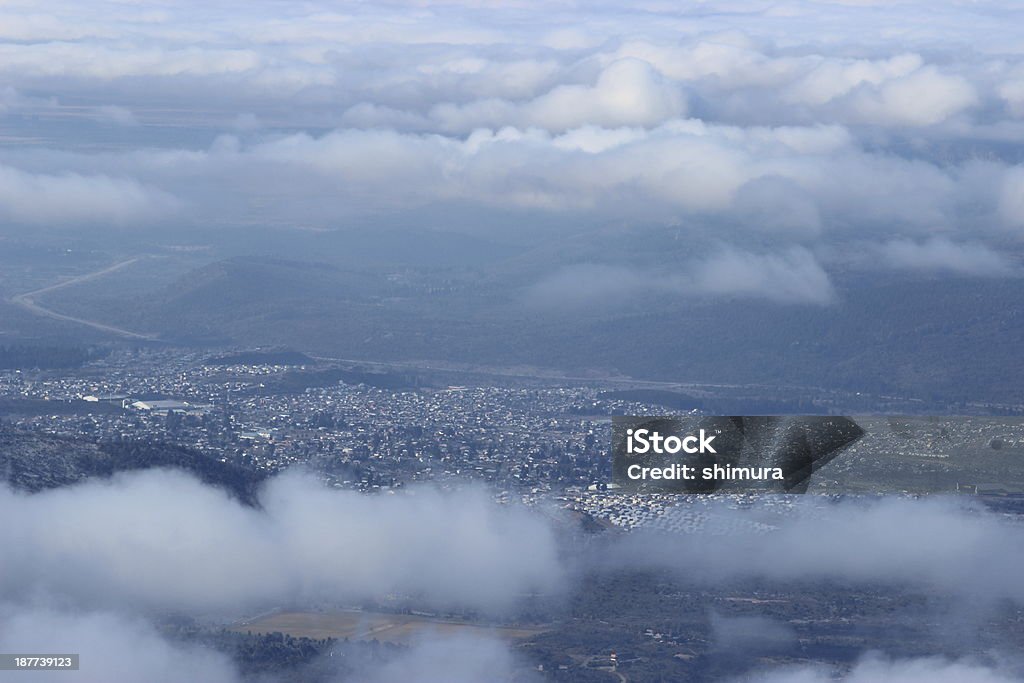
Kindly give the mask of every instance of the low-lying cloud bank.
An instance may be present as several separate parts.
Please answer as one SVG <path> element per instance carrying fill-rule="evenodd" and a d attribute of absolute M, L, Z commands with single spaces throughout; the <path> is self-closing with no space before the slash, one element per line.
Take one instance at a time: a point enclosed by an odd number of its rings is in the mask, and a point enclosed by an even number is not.
<path fill-rule="evenodd" d="M 643 531 L 604 538 L 579 557 L 560 557 L 550 521 L 528 510 L 495 505 L 483 490 L 443 493 L 426 488 L 395 495 L 368 495 L 332 490 L 304 476 L 284 475 L 270 481 L 260 497 L 262 509 L 247 508 L 220 491 L 174 471 L 144 471 L 31 495 L 0 490 L 0 516 L 13 521 L 0 528 L 0 542 L 9 549 L 0 562 L 0 651 L 64 650 L 81 653 L 90 668 L 76 680 L 114 681 L 187 679 L 233 683 L 239 675 L 222 655 L 165 639 L 139 615 L 155 610 L 199 614 L 325 599 L 361 600 L 398 592 L 441 606 L 495 610 L 510 606 L 525 593 L 540 590 L 556 595 L 572 589 L 568 577 L 578 572 L 637 570 L 674 573 L 681 581 L 721 587 L 736 579 L 781 582 L 840 580 L 940 595 L 982 610 L 1003 600 L 1024 604 L 1019 568 L 1024 562 L 1024 527 L 967 501 L 940 498 L 825 501 L 801 497 L 792 511 L 779 517 L 777 505 L 756 504 L 743 510 L 713 503 L 702 511 L 716 520 L 708 529 L 732 533 L 657 534 Z M 370 681 L 495 680 L 495 674 L 519 675 L 525 668 L 509 646 L 491 638 L 437 637 L 421 642 L 384 665 L 368 665 L 357 679 Z M 930 659 L 889 661 L 869 658 L 856 665 L 842 681 L 1013 681 L 1012 675 L 977 662 Z M 787 625 L 760 618 L 712 616 L 712 637 L 717 651 L 776 652 L 791 647 L 796 635 Z M 832 680 L 818 668 L 780 670 L 751 680 L 781 682 Z"/>
<path fill-rule="evenodd" d="M 53 174 L 27 172 L 0 164 L 0 217 L 11 222 L 38 225 L 74 223 L 120 227 L 133 224 L 160 221 L 177 208 L 178 202 L 168 193 L 127 178 L 113 177 L 101 174 L 57 173 Z"/>
<path fill-rule="evenodd" d="M 0 528 L 0 543 L 13 550 L 0 558 L 0 599 L 15 600 L 43 596 L 86 606 L 128 605 L 137 608 L 200 611 L 298 603 L 318 599 L 355 600 L 381 598 L 392 592 L 417 596 L 427 603 L 489 610 L 505 607 L 527 592 L 556 590 L 563 574 L 552 529 L 543 519 L 527 510 L 497 506 L 478 490 L 446 494 L 425 488 L 404 495 L 374 496 L 331 490 L 301 476 L 285 475 L 270 481 L 260 498 L 263 510 L 248 508 L 221 492 L 175 471 L 148 471 L 31 495 L 0 490 L 0 517 L 16 521 Z"/>
<path fill-rule="evenodd" d="M 736 533 L 664 535 L 641 528 L 623 537 L 609 537 L 596 558 L 566 558 L 560 554 L 551 520 L 527 508 L 497 505 L 480 488 L 444 493 L 426 487 L 395 495 L 367 495 L 330 489 L 305 476 L 285 474 L 270 481 L 260 495 L 261 509 L 252 509 L 180 472 L 151 470 L 29 495 L 0 489 L 0 516 L 17 522 L 0 528 L 0 543 L 17 551 L 3 555 L 0 599 L 58 598 L 74 605 L 209 611 L 327 599 L 365 599 L 398 592 L 440 605 L 492 609 L 505 607 L 531 592 L 559 593 L 565 589 L 569 562 L 580 562 L 581 571 L 647 568 L 675 572 L 689 580 L 715 583 L 748 577 L 783 581 L 829 579 L 887 583 L 981 600 L 1008 599 L 1024 605 L 1018 568 L 1024 564 L 1024 527 L 968 502 L 946 498 L 824 501 L 813 496 L 798 499 L 793 510 L 780 517 L 776 507 L 760 503 L 739 510 L 715 502 L 703 509 L 717 520 L 708 530 L 731 528 Z"/>
<path fill-rule="evenodd" d="M 136 683 L 140 681 L 155 683 L 179 683 L 183 681 L 201 681 L 205 683 L 235 683 L 240 680 L 233 663 L 226 656 L 208 649 L 170 642 L 150 624 L 142 619 L 109 612 L 72 612 L 48 608 L 26 608 L 0 604 L 0 651 L 7 653 L 80 654 L 79 671 L 35 671 L 12 676 L 28 676 L 41 683 Z"/>
<path fill-rule="evenodd" d="M 566 267 L 535 284 L 527 293 L 527 302 L 537 308 L 552 308 L 599 304 L 617 304 L 647 296 L 725 296 L 765 299 L 783 303 L 828 304 L 836 295 L 828 275 L 811 252 L 803 248 L 795 247 L 779 253 L 758 254 L 734 249 L 723 249 L 667 272 L 658 268 L 648 271 L 623 266 L 588 264 Z"/>
<path fill-rule="evenodd" d="M 750 683 L 827 683 L 837 681 L 844 683 L 878 683 L 882 681 L 889 683 L 1019 683 L 1022 679 L 1017 675 L 970 660 L 950 660 L 941 657 L 897 660 L 890 660 L 877 656 L 869 656 L 860 662 L 847 674 L 837 678 L 825 667 L 803 667 L 787 669 L 763 675 L 756 675 L 744 680 Z"/>
<path fill-rule="evenodd" d="M 1024 526 L 971 503 L 945 498 L 920 499 L 888 498 L 867 501 L 851 500 L 828 504 L 809 496 L 798 501 L 794 510 L 781 518 L 775 516 L 770 505 L 758 504 L 746 509 L 733 509 L 724 503 L 707 507 L 714 520 L 707 533 L 667 535 L 639 530 L 624 538 L 606 557 L 611 567 L 646 567 L 675 573 L 688 580 L 716 585 L 734 579 L 757 579 L 790 582 L 795 581 L 838 580 L 895 585 L 911 591 L 933 592 L 970 601 L 979 605 L 1007 599 L 1024 606 L 1024 583 L 1020 582 L 1018 569 L 1024 562 Z M 717 533 L 722 529 L 733 529 L 734 533 Z"/>
<path fill-rule="evenodd" d="M 428 637 L 415 642 L 411 648 L 387 664 L 358 672 L 354 679 L 371 683 L 481 683 L 487 681 L 515 681 L 519 683 L 539 683 L 541 676 L 528 668 L 507 643 L 494 638 L 478 636 L 457 635 L 440 637 Z"/>

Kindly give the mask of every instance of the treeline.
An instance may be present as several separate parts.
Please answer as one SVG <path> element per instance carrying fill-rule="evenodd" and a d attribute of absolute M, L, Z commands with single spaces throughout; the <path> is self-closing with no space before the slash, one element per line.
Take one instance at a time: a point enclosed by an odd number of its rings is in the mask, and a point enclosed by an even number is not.
<path fill-rule="evenodd" d="M 66 346 L 44 346 L 21 344 L 14 345 L 0 345 L 0 369 L 62 369 L 77 368 L 92 360 L 102 358 L 109 354 L 109 350 L 98 347 Z"/>
<path fill-rule="evenodd" d="M 424 386 L 424 379 L 413 373 L 385 372 L 374 372 L 351 369 L 331 368 L 317 371 L 291 371 L 284 373 L 281 377 L 271 380 L 268 385 L 274 393 L 301 393 L 310 388 L 333 386 L 341 382 L 350 385 L 362 384 L 376 388 L 395 391 L 411 389 Z"/>
<path fill-rule="evenodd" d="M 219 651 L 231 658 L 246 681 L 280 680 L 307 683 L 333 683 L 340 680 L 365 680 L 366 672 L 378 669 L 407 650 L 405 646 L 375 640 L 363 641 L 340 640 L 333 638 L 316 639 L 294 636 L 279 632 L 264 633 L 240 632 L 225 629 L 209 630 L 194 626 L 165 626 L 164 631 L 175 638 Z"/>
<path fill-rule="evenodd" d="M 100 402 L 88 402 L 80 400 L 65 400 L 15 397 L 5 396 L 0 398 L 0 418 L 9 415 L 78 415 L 115 414 L 123 411 L 119 404 Z"/>
<path fill-rule="evenodd" d="M 249 505 L 255 505 L 258 486 L 263 477 L 260 473 L 218 460 L 196 450 L 167 443 L 121 439 L 100 444 L 100 450 L 106 458 L 97 463 L 93 475 L 106 476 L 122 471 L 167 467 L 184 470 L 192 474 L 205 483 L 225 489 L 232 493 L 241 501 Z"/>
<path fill-rule="evenodd" d="M 293 636 L 278 632 L 262 634 L 242 633 L 225 630 L 198 635 L 195 639 L 204 645 L 225 653 L 234 661 L 243 675 L 249 676 L 261 674 L 278 674 L 286 670 L 296 673 L 300 670 L 311 665 L 322 656 L 329 653 L 337 641 L 331 638 L 317 639 Z M 306 681 L 314 676 L 302 676 Z"/>
<path fill-rule="evenodd" d="M 121 439 L 104 442 L 45 435 L 14 429 L 0 423 L 0 478 L 15 488 L 33 492 L 65 486 L 93 477 L 109 477 L 119 472 L 159 468 L 173 468 L 188 472 L 206 484 L 224 489 L 247 505 L 256 506 L 258 487 L 264 476 L 261 472 L 226 463 L 195 450 L 167 443 Z"/>

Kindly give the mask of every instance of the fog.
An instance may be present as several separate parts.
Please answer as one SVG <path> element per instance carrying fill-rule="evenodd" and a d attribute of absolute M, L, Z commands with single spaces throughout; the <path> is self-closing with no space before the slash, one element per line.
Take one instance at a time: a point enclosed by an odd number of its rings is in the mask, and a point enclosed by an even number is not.
<path fill-rule="evenodd" d="M 257 510 L 181 472 L 150 470 L 33 494 L 0 490 L 0 516 L 18 523 L 3 525 L 0 541 L 18 551 L 3 553 L 0 565 L 0 652 L 81 653 L 81 671 L 32 674 L 41 680 L 116 682 L 190 680 L 231 683 L 243 678 L 225 654 L 166 638 L 147 620 L 155 613 L 209 615 L 220 611 L 235 618 L 248 610 L 379 599 L 395 593 L 441 609 L 471 609 L 491 613 L 508 608 L 529 591 L 560 593 L 565 589 L 563 561 L 557 556 L 554 529 L 542 515 L 512 506 L 496 506 L 486 491 L 472 487 L 448 494 L 428 487 L 374 496 L 330 489 L 300 474 L 285 474 L 270 481 L 261 492 Z M 344 661 L 355 673 L 337 680 L 412 682 L 501 680 L 521 666 L 505 641 L 480 635 L 447 635 L 424 630 L 421 638 L 386 660 Z"/>
<path fill-rule="evenodd" d="M 0 604 L 0 650 L 7 652 L 44 651 L 81 654 L 80 671 L 34 671 L 31 679 L 46 683 L 72 680 L 84 683 L 132 683 L 143 680 L 157 683 L 186 680 L 208 683 L 239 683 L 243 678 L 227 657 L 211 650 L 170 641 L 144 620 L 109 611 L 79 613 L 45 607 L 27 608 Z M 350 661 L 352 675 L 337 675 L 336 681 L 357 680 L 369 683 L 477 683 L 484 681 L 533 680 L 527 667 L 508 643 L 491 637 L 425 635 L 386 663 Z M 1014 683 L 1021 680 L 1005 668 L 969 659 L 957 660 L 939 657 L 892 659 L 870 653 L 838 679 L 827 666 L 774 667 L 737 679 L 750 683 L 823 683 L 837 680 L 849 683 Z M 769 654 L 788 639 L 784 626 L 779 639 L 773 640 L 762 629 L 779 634 L 779 625 L 733 619 L 719 620 L 716 630 L 719 648 L 739 648 L 749 655 L 752 642 L 759 653 Z M 272 683 L 280 679 L 266 676 L 260 680 Z"/>
<path fill-rule="evenodd" d="M 915 592 L 936 592 L 949 598 L 985 606 L 1004 599 L 1024 606 L 1024 586 L 1019 579 L 1019 568 L 1024 562 L 1024 527 L 973 503 L 939 497 L 927 499 L 886 498 L 828 503 L 808 496 L 797 500 L 794 511 L 778 519 L 764 502 L 739 511 L 722 502 L 703 508 L 716 518 L 706 533 L 669 535 L 640 529 L 622 539 L 605 558 L 610 567 L 644 567 L 673 572 L 685 580 L 700 584 L 719 585 L 732 579 L 755 579 L 788 582 L 830 580 L 852 581 L 865 585 L 880 583 Z M 721 534 L 722 528 L 735 528 L 735 533 Z"/>
<path fill-rule="evenodd" d="M 880 256 L 894 266 L 910 270 L 945 271 L 969 275 L 998 277 L 1017 273 L 1017 268 L 1002 255 L 982 245 L 974 244 L 957 245 L 944 238 L 932 238 L 921 243 L 908 240 L 894 240 L 881 246 Z"/>
<path fill-rule="evenodd" d="M 526 296 L 528 303 L 537 308 L 573 307 L 624 303 L 646 295 L 705 296 L 724 295 L 770 300 L 784 303 L 827 304 L 835 298 L 835 291 L 828 275 L 812 253 L 800 246 L 775 254 L 756 253 L 729 248 L 718 250 L 670 270 L 655 269 L 651 271 L 623 266 L 588 264 L 565 267 L 531 287 Z"/>
<path fill-rule="evenodd" d="M 544 679 L 527 669 L 513 651 L 511 645 L 496 638 L 462 635 L 428 636 L 417 641 L 405 652 L 387 664 L 356 671 L 355 679 L 371 683 L 479 683 L 485 681 L 498 681 L 513 680 L 527 683 Z"/>
<path fill-rule="evenodd" d="M 1017 569 L 1024 561 L 1024 528 L 969 502 L 943 498 L 919 500 L 888 498 L 827 503 L 813 497 L 799 498 L 792 512 L 778 518 L 766 502 L 739 510 L 713 501 L 706 510 L 718 520 L 706 533 L 665 535 L 641 528 L 598 545 L 597 557 L 565 558 L 558 553 L 556 529 L 549 518 L 529 509 L 494 504 L 482 488 L 445 493 L 429 488 L 378 496 L 329 489 L 302 475 L 285 474 L 270 481 L 259 496 L 261 509 L 247 507 L 221 491 L 178 472 L 151 470 L 29 495 L 4 489 L 0 495 L 0 514 L 19 523 L 5 525 L 0 534 L 5 547 L 19 549 L 1 559 L 3 598 L 9 601 L 45 597 L 84 607 L 109 606 L 194 611 L 299 603 L 319 599 L 355 600 L 398 592 L 440 605 L 487 609 L 505 608 L 529 592 L 565 593 L 569 572 L 656 568 L 674 572 L 687 581 L 718 583 L 732 579 L 758 578 L 780 581 L 840 579 L 869 584 L 879 582 L 980 601 L 1008 599 L 1024 605 L 1024 591 Z M 717 534 L 721 528 L 736 528 L 736 533 Z"/>
<path fill-rule="evenodd" d="M 836 678 L 825 667 L 806 667 L 787 669 L 744 679 L 753 683 L 824 683 L 838 680 L 844 683 L 876 683 L 881 680 L 890 683 L 1016 683 L 1022 679 L 1014 675 L 971 660 L 951 660 L 939 657 L 901 660 L 888 660 L 879 656 L 869 656 L 860 662 L 846 675 Z"/>
<path fill-rule="evenodd" d="M 712 613 L 710 619 L 711 631 L 715 650 L 722 652 L 734 657 L 753 657 L 769 655 L 787 651 L 797 643 L 797 634 L 789 625 L 769 618 L 756 616 L 728 617 Z"/>
<path fill-rule="evenodd" d="M 703 510 L 719 520 L 704 533 L 664 535 L 639 529 L 625 536 L 608 535 L 574 556 L 559 554 L 553 521 L 537 512 L 493 503 L 484 489 L 444 492 L 424 487 L 395 494 L 368 495 L 329 489 L 304 475 L 286 474 L 271 480 L 260 493 L 258 509 L 246 506 L 220 491 L 179 472 L 151 470 L 29 495 L 4 489 L 0 496 L 0 515 L 17 523 L 3 525 L 0 542 L 18 551 L 2 555 L 0 643 L 7 652 L 39 650 L 79 652 L 96 666 L 78 680 L 135 681 L 150 667 L 173 668 L 168 662 L 184 660 L 192 680 L 233 681 L 239 675 L 221 655 L 164 639 L 146 620 L 154 613 L 239 614 L 247 610 L 382 598 L 394 592 L 443 609 L 472 609 L 493 613 L 513 607 L 526 594 L 538 591 L 557 601 L 577 590 L 573 577 L 592 572 L 667 571 L 683 584 L 716 588 L 751 579 L 781 585 L 836 580 L 942 597 L 950 611 L 937 619 L 957 619 L 959 603 L 977 619 L 1006 600 L 1024 606 L 1019 568 L 1024 560 L 1024 528 L 973 503 L 943 498 L 826 501 L 799 496 L 792 511 L 779 517 L 772 498 L 741 510 L 713 501 Z M 522 662 L 501 640 L 436 634 L 382 663 L 367 660 L 358 679 L 376 681 L 482 680 L 498 671 L 521 672 Z M 714 651 L 753 655 L 787 651 L 797 639 L 791 625 L 756 616 L 709 615 Z M 843 680 L 1012 680 L 999 672 L 968 661 L 866 659 Z M 773 673 L 766 681 L 828 681 L 818 669 L 806 668 Z M 105 654 L 123 648 L 131 655 L 118 660 Z"/>
<path fill-rule="evenodd" d="M 325 489 L 318 483 L 293 474 L 273 479 L 261 494 L 262 510 L 253 509 L 183 474 L 166 471 L 147 471 L 31 495 L 0 491 L 0 517 L 19 522 L 2 526 L 0 537 L 5 547 L 18 549 L 0 558 L 0 599 L 15 600 L 42 597 L 84 607 L 112 606 L 202 612 L 307 603 L 318 599 L 359 600 L 395 593 L 415 596 L 426 604 L 492 610 L 503 609 L 527 592 L 557 590 L 562 577 L 553 531 L 542 518 L 523 509 L 497 507 L 479 489 L 447 494 L 426 488 L 399 495 L 371 496 Z"/>
<path fill-rule="evenodd" d="M 29 674 L 8 674 L 12 680 L 27 675 L 34 681 L 48 683 L 72 680 L 81 683 L 136 683 L 141 680 L 156 683 L 176 683 L 187 680 L 214 683 L 233 683 L 240 680 L 233 664 L 226 656 L 207 649 L 169 642 L 144 620 L 111 612 L 72 612 L 46 607 L 16 607 L 0 604 L 0 652 L 9 653 L 80 654 L 79 671 L 35 671 Z"/>

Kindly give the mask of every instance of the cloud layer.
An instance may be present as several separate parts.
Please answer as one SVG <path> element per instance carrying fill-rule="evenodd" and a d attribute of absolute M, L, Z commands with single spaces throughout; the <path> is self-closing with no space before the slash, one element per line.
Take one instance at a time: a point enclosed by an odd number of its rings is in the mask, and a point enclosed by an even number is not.
<path fill-rule="evenodd" d="M 211 649 L 169 639 L 143 619 L 109 611 L 76 612 L 45 607 L 26 608 L 0 604 L 0 647 L 4 652 L 80 654 L 79 671 L 34 671 L 31 679 L 45 683 L 73 681 L 77 683 L 116 683 L 201 681 L 205 683 L 239 683 L 253 678 L 242 676 L 228 657 Z M 527 682 L 539 679 L 520 661 L 507 643 L 496 638 L 482 636 L 433 634 L 423 636 L 385 661 L 345 662 L 355 670 L 349 675 L 338 674 L 325 680 L 373 683 L 473 683 L 510 680 Z M 271 683 L 292 679 L 286 675 L 261 675 L 258 680 Z"/>
<path fill-rule="evenodd" d="M 493 610 L 508 607 L 523 595 L 541 589 L 554 597 L 574 589 L 566 578 L 582 572 L 671 571 L 680 582 L 724 587 L 733 579 L 787 583 L 836 579 L 939 596 L 984 611 L 1004 600 L 1024 604 L 1018 569 L 1024 559 L 1024 532 L 1017 523 L 973 505 L 947 499 L 825 502 L 803 497 L 791 513 L 779 518 L 777 505 L 735 509 L 724 503 L 703 510 L 737 532 L 724 535 L 654 535 L 640 531 L 600 539 L 578 558 L 559 558 L 551 521 L 533 512 L 498 506 L 479 490 L 444 494 L 426 488 L 400 495 L 367 495 L 331 490 L 301 476 L 280 476 L 261 494 L 262 509 L 249 508 L 185 475 L 166 471 L 146 471 L 31 495 L 0 491 L 0 514 L 19 523 L 3 527 L 0 541 L 19 550 L 0 559 L 0 645 L 8 651 L 79 651 L 94 668 L 80 680 L 153 680 L 147 669 L 167 671 L 199 680 L 234 682 L 238 674 L 222 656 L 165 640 L 141 616 L 156 611 L 210 615 L 219 611 L 301 604 L 319 600 L 360 601 L 399 592 L 438 606 Z M 489 638 L 431 637 L 384 665 L 372 665 L 358 679 L 385 682 L 411 680 L 480 680 L 487 673 L 521 671 L 523 666 L 505 645 Z M 978 662 L 928 659 L 892 661 L 867 658 L 846 675 L 847 681 L 977 680 L 999 682 L 1015 679 Z M 711 614 L 711 637 L 716 651 L 772 654 L 790 648 L 797 636 L 788 625 L 752 616 L 730 617 Z M 764 681 L 833 680 L 816 667 L 774 671 Z"/>
<path fill-rule="evenodd" d="M 1014 27 L 1024 18 L 1017 3 L 1001 1 L 930 3 L 773 2 L 657 3 L 436 3 L 224 3 L 48 3 L 45 12 L 32 1 L 5 2 L 0 39 L 0 119 L 7 136 L 0 173 L 0 213 L 9 223 L 36 226 L 266 225 L 330 228 L 415 225 L 495 234 L 500 241 L 520 240 L 516 225 L 539 224 L 555 234 L 618 225 L 678 225 L 682 233 L 724 245 L 725 261 L 696 276 L 686 289 L 818 304 L 834 300 L 830 254 L 844 253 L 843 268 L 859 265 L 963 277 L 1016 275 L 1024 224 L 1024 59 Z M 725 285 L 718 273 L 741 269 L 748 275 Z"/>
<path fill-rule="evenodd" d="M 1006 599 L 1024 605 L 1024 586 L 1017 578 L 1017 568 L 1024 560 L 1024 529 L 1020 524 L 971 504 L 947 498 L 851 500 L 832 503 L 808 496 L 797 501 L 791 514 L 778 519 L 764 503 L 737 510 L 723 502 L 705 509 L 719 522 L 716 527 L 735 528 L 737 533 L 723 536 L 681 535 L 668 537 L 652 532 L 630 534 L 609 557 L 628 566 L 646 565 L 676 572 L 690 580 L 718 585 L 730 579 L 764 579 L 787 582 L 804 580 L 837 579 L 865 584 L 879 583 L 966 599 L 979 606 Z"/>
<path fill-rule="evenodd" d="M 983 683 L 1019 683 L 1020 677 L 970 660 L 950 660 L 939 657 L 899 660 L 889 660 L 876 656 L 870 656 L 860 662 L 844 676 L 837 678 L 824 668 L 808 667 L 790 669 L 750 678 L 751 683 L 824 683 L 837 680 L 846 683 L 872 683 L 885 680 L 890 683 L 956 683 L 960 682 Z"/>
<path fill-rule="evenodd" d="M 306 602 L 319 599 L 356 600 L 396 593 L 414 596 L 428 603 L 490 610 L 504 607 L 526 592 L 554 590 L 560 582 L 561 568 L 550 526 L 526 511 L 496 507 L 481 491 L 444 495 L 426 488 L 409 495 L 373 497 L 324 489 L 317 483 L 292 475 L 276 479 L 262 493 L 263 510 L 247 508 L 222 493 L 175 472 L 150 471 L 104 481 L 29 496 L 0 490 L 0 509 L 4 518 L 21 520 L 0 532 L 3 540 L 20 551 L 3 557 L 0 597 L 53 596 L 85 606 L 128 605 L 176 610 L 212 610 Z"/>

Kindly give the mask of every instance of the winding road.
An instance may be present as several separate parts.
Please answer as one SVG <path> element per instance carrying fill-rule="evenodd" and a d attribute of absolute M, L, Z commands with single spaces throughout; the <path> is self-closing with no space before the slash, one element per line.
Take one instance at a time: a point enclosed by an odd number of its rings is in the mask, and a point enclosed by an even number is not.
<path fill-rule="evenodd" d="M 83 325 L 104 332 L 127 338 L 149 340 L 156 339 L 155 335 L 138 333 L 114 326 L 57 312 L 43 306 L 36 302 L 36 297 L 56 291 L 60 289 L 102 277 L 138 262 L 147 256 L 140 255 L 119 262 L 97 271 L 78 276 L 26 293 L 13 296 L 9 299 L 10 303 L 16 305 L 33 314 L 43 317 Z"/>

